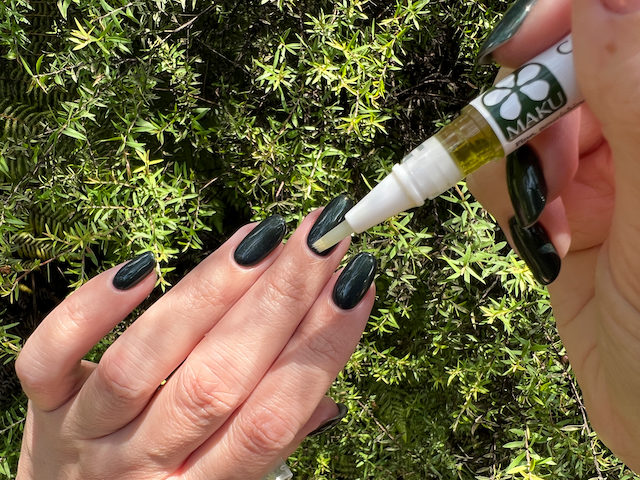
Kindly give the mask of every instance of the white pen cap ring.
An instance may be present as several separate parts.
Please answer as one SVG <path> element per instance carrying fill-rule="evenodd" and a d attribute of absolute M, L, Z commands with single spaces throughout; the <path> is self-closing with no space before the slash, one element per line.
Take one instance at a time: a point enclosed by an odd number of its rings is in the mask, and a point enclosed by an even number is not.
<path fill-rule="evenodd" d="M 426 141 L 408 155 L 401 164 L 395 165 L 391 173 L 345 215 L 346 220 L 355 233 L 361 233 L 371 227 L 399 213 L 424 204 L 424 200 L 434 198 L 450 188 L 462 179 L 463 175 L 457 164 L 438 140 L 433 137 Z"/>

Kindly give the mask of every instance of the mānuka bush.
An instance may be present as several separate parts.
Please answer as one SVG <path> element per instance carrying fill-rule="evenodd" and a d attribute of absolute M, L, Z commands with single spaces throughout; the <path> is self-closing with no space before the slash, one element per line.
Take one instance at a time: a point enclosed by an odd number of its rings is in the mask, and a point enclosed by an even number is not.
<path fill-rule="evenodd" d="M 508 6 L 506 1 L 364 0 L 14 0 L 0 3 L 0 224 L 1 358 L 10 365 L 27 334 L 64 296 L 96 274 L 143 251 L 153 251 L 160 263 L 162 289 L 168 288 L 242 224 L 279 212 L 293 229 L 304 215 L 343 191 L 359 199 L 406 153 L 446 123 L 491 81 L 492 68 L 474 66 L 474 56 L 488 31 Z M 352 249 L 370 251 L 379 258 L 378 299 L 364 338 L 330 393 L 351 408 L 342 428 L 303 444 L 289 462 L 298 479 L 386 479 L 635 478 L 590 433 L 581 400 L 556 331 L 546 292 L 537 286 L 525 265 L 510 251 L 496 225 L 461 185 L 417 211 L 399 216 L 354 239 Z M 14 478 L 26 405 L 7 367 L 0 383 L 4 412 L 0 425 L 0 475 Z M 88 356 L 95 361 L 117 336 L 115 331 Z"/>

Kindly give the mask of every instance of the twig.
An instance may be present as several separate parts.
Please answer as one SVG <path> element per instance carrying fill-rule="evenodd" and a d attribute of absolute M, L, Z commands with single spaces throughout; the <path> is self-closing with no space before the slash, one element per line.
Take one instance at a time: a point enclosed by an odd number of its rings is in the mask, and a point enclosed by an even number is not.
<path fill-rule="evenodd" d="M 579 407 L 583 420 L 583 432 L 586 431 L 587 435 L 590 439 L 590 445 L 594 462 L 595 467 L 598 475 L 598 480 L 605 480 L 600 469 L 595 450 L 595 439 L 591 435 L 591 431 L 589 425 L 585 407 L 581 399 L 578 391 L 574 381 L 570 374 L 565 371 L 565 374 L 568 378 L 570 386 L 575 398 L 578 403 Z"/>
<path fill-rule="evenodd" d="M 25 421 L 25 418 L 22 418 L 11 424 L 5 428 L 1 430 L 0 429 L 0 434 L 2 434 L 7 431 Z"/>
<path fill-rule="evenodd" d="M 205 9 L 201 12 L 195 15 L 192 19 L 173 30 L 168 32 L 167 36 L 161 40 L 160 44 L 164 44 L 171 36 L 183 30 L 188 28 L 194 24 L 201 17 L 206 14 L 214 8 L 215 4 L 212 4 Z"/>

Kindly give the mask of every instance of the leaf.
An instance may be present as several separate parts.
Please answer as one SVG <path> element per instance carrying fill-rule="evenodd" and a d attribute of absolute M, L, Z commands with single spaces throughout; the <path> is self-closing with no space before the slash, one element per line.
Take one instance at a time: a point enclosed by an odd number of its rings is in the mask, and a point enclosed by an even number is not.
<path fill-rule="evenodd" d="M 504 448 L 510 449 L 521 448 L 525 446 L 525 442 L 523 441 L 513 441 L 515 442 L 510 442 L 502 446 Z"/>
<path fill-rule="evenodd" d="M 71 0 L 58 0 L 57 5 L 60 12 L 63 18 L 63 19 L 67 20 L 67 12 L 71 2 Z"/>
<path fill-rule="evenodd" d="M 85 135 L 78 131 L 70 127 L 66 127 L 61 133 L 70 137 L 81 140 L 86 141 L 87 139 Z"/>

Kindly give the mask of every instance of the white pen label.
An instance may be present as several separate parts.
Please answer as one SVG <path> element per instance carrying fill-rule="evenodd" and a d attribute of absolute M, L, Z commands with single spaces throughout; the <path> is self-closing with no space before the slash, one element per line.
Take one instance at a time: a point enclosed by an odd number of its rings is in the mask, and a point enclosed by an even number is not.
<path fill-rule="evenodd" d="M 491 90 L 475 100 L 471 104 L 480 112 L 491 125 L 502 144 L 506 154 L 510 153 L 522 145 L 556 120 L 573 109 L 582 102 L 582 96 L 576 84 L 572 53 L 573 49 L 570 36 L 558 44 L 496 84 Z"/>

